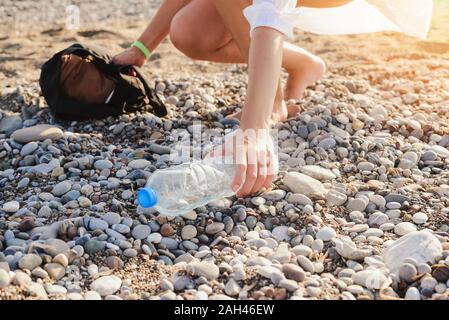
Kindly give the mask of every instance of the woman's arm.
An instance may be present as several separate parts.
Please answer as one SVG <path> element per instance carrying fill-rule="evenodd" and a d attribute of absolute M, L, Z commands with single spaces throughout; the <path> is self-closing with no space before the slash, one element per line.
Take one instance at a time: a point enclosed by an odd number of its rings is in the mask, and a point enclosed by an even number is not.
<path fill-rule="evenodd" d="M 276 96 L 278 92 L 279 79 L 281 75 L 283 45 L 284 35 L 275 29 L 260 26 L 253 31 L 249 52 L 248 67 L 248 88 L 240 126 L 247 143 L 239 146 L 241 156 L 237 158 L 237 171 L 233 182 L 234 188 L 238 190 L 238 195 L 248 195 L 258 192 L 261 188 L 270 186 L 273 176 L 277 174 L 277 161 L 270 135 L 271 117 Z"/>
<path fill-rule="evenodd" d="M 154 51 L 159 45 L 165 37 L 169 34 L 171 22 L 176 14 L 192 0 L 165 0 L 148 26 L 138 39 L 141 42 L 147 47 L 150 52 Z M 139 49 L 133 47 L 128 49 L 114 58 L 115 63 L 122 65 L 130 65 L 143 66 L 146 62 L 146 58 Z"/>
<path fill-rule="evenodd" d="M 250 26 L 242 11 L 253 2 L 246 0 L 213 0 L 216 8 L 240 49 L 242 56 L 248 59 L 249 75 L 248 90 L 242 114 L 241 130 L 236 133 L 230 148 L 225 144 L 224 149 L 234 152 L 237 170 L 233 182 L 233 188 L 240 197 L 258 192 L 263 187 L 269 187 L 275 174 L 277 161 L 274 157 L 273 147 L 269 132 L 271 125 L 271 117 L 275 99 L 282 99 L 282 91 L 280 87 L 280 80 L 284 35 L 275 29 L 266 27 L 255 28 L 250 39 Z"/>
<path fill-rule="evenodd" d="M 169 34 L 171 22 L 176 14 L 192 0 L 165 0 L 154 17 L 151 22 L 146 29 L 139 38 L 138 40 L 144 44 L 151 52 L 155 50 L 166 36 Z"/>
<path fill-rule="evenodd" d="M 284 35 L 277 30 L 267 27 L 259 27 L 254 30 L 250 46 L 248 65 L 248 71 L 249 77 L 247 94 L 245 104 L 245 108 L 243 108 L 241 125 L 242 129 L 257 128 L 270 128 L 271 124 L 271 117 L 281 73 Z"/>
<path fill-rule="evenodd" d="M 267 27 L 260 27 L 253 30 L 248 63 L 249 80 L 245 106 L 242 111 L 241 128 L 246 137 L 255 137 L 256 141 L 248 140 L 247 145 L 246 166 L 239 163 L 233 185 L 239 186 L 239 195 L 248 195 L 259 192 L 261 188 L 270 186 L 277 167 L 277 161 L 270 135 L 271 122 L 274 103 L 277 96 L 282 64 L 284 35 L 277 30 Z"/>

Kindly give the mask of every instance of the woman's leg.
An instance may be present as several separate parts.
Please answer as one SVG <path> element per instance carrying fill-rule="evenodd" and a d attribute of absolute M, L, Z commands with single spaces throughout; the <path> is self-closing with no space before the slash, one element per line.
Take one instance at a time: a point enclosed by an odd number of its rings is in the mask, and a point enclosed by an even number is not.
<path fill-rule="evenodd" d="M 211 0 L 192 0 L 192 2 L 186 6 L 176 14 L 172 21 L 170 31 L 170 39 L 175 47 L 189 57 L 196 60 L 202 60 L 223 63 L 243 63 L 245 62 L 240 53 L 239 49 L 235 44 L 231 35 L 223 23 Z"/>
<path fill-rule="evenodd" d="M 298 100 L 302 98 L 305 90 L 308 86 L 323 78 L 325 70 L 325 64 L 323 60 L 307 51 L 295 45 L 284 42 L 283 65 L 289 75 L 285 92 L 285 99 L 288 100 Z M 242 12 L 247 7 L 252 4 L 252 0 L 235 0 L 231 3 L 226 0 L 213 0 L 218 13 L 227 29 L 232 35 L 232 39 L 227 47 L 220 47 L 223 51 L 230 47 L 235 51 L 235 46 L 240 49 L 241 58 L 246 62 L 248 56 L 250 39 L 249 32 L 250 26 Z M 283 101 L 284 97 L 277 96 L 277 101 Z M 334 2 L 349 1 L 347 0 L 328 0 Z M 278 95 L 284 91 L 280 88 Z M 298 6 L 302 5 L 298 2 Z"/>
<path fill-rule="evenodd" d="M 285 95 L 287 100 L 291 99 L 295 100 L 299 100 L 303 98 L 303 95 L 307 87 L 322 79 L 326 70 L 325 62 L 319 57 L 298 46 L 285 42 L 284 45 L 284 55 L 283 66 L 288 73 L 288 79 L 286 84 Z"/>
<path fill-rule="evenodd" d="M 194 0 L 183 8 L 174 18 L 171 25 L 170 36 L 173 43 L 181 52 L 194 59 L 225 63 L 246 63 L 250 40 L 249 33 L 249 25 L 242 13 L 243 9 L 251 4 L 251 0 L 233 0 L 232 6 L 238 15 L 231 13 L 233 24 L 232 29 L 237 31 L 232 34 L 226 26 L 212 0 Z M 297 100 L 301 99 L 306 87 L 321 79 L 325 70 L 324 62 L 316 56 L 297 46 L 286 43 L 284 49 L 283 66 L 289 74 L 284 98 Z M 282 101 L 284 97 L 278 97 L 277 101 Z"/>

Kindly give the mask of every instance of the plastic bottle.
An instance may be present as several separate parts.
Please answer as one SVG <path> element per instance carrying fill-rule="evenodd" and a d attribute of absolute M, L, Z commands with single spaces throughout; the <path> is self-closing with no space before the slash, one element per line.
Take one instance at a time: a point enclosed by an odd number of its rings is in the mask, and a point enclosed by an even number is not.
<path fill-rule="evenodd" d="M 231 159 L 225 158 L 208 159 L 201 162 L 184 164 L 163 170 L 158 170 L 153 173 L 149 179 L 145 187 L 139 190 L 138 195 L 138 201 L 141 206 L 145 208 L 155 208 L 159 213 L 169 216 L 179 216 L 191 211 L 212 201 L 235 195 L 231 185 L 234 177 L 235 167 Z"/>

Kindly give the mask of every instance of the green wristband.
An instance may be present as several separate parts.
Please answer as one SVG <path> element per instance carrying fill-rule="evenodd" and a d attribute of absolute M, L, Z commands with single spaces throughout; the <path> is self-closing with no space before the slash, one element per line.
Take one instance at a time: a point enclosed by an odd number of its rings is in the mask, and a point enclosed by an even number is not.
<path fill-rule="evenodd" d="M 139 41 L 136 41 L 130 46 L 138 48 L 143 54 L 146 58 L 147 59 L 149 59 L 151 57 L 151 53 L 148 49 L 143 43 Z"/>

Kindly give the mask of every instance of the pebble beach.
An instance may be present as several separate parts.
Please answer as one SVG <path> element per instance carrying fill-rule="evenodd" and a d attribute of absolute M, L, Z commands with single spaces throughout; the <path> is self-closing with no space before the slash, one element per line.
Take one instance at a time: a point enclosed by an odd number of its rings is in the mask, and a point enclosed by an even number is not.
<path fill-rule="evenodd" d="M 303 300 L 449 300 L 449 42 L 447 38 L 449 7 L 441 1 L 436 1 L 438 11 L 429 40 L 420 40 L 393 33 L 346 36 L 320 36 L 297 32 L 294 42 L 322 57 L 329 68 L 325 78 L 307 90 L 303 100 L 290 102 L 302 107 L 298 115 L 277 126 L 280 172 L 271 189 L 250 197 L 221 199 L 176 218 L 166 217 L 137 205 L 136 194 L 155 170 L 171 167 L 185 160 L 168 156 L 177 147 L 172 134 L 181 130 L 192 134 L 194 122 L 201 121 L 204 131 L 212 129 L 219 134 L 238 128 L 239 121 L 225 117 L 243 107 L 247 81 L 246 67 L 195 61 L 183 56 L 166 39 L 143 71 L 170 110 L 167 117 L 159 118 L 149 113 L 135 113 L 102 120 L 79 122 L 62 122 L 53 118 L 40 91 L 38 82 L 41 65 L 55 53 L 76 42 L 100 45 L 116 53 L 129 46 L 144 28 L 160 1 L 143 0 L 115 1 L 78 1 L 82 19 L 80 29 L 68 30 L 64 27 L 65 11 L 69 1 L 0 1 L 0 191 L 0 300 L 30 299 L 97 300 Z"/>

